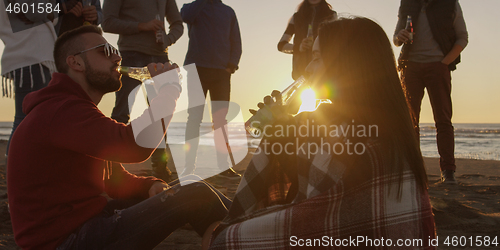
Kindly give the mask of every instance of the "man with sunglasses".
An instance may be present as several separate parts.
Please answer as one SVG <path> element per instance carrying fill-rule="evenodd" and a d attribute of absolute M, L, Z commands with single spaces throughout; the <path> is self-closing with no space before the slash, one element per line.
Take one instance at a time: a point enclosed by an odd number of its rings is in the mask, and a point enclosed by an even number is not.
<path fill-rule="evenodd" d="M 159 95 L 150 102 L 151 107 L 131 123 L 145 125 L 140 132 L 132 125 L 125 125 L 103 115 L 97 106 L 104 94 L 119 90 L 121 86 L 120 75 L 116 70 L 121 60 L 117 50 L 106 42 L 100 29 L 94 26 L 83 26 L 62 35 L 56 42 L 54 50 L 55 63 L 59 73 L 55 73 L 47 88 L 31 93 L 25 98 L 24 107 L 27 116 L 13 135 L 8 163 L 8 193 L 12 224 L 16 242 L 22 249 L 152 249 L 176 229 L 189 222 L 201 236 L 216 221 L 221 220 L 226 214 L 230 201 L 207 184 L 191 177 L 187 180 L 195 183 L 181 186 L 174 182 L 169 185 L 154 177 L 138 177 L 127 172 L 120 163 L 132 163 L 146 160 L 154 149 L 141 147 L 137 144 L 146 137 L 149 141 L 156 138 L 158 144 L 164 135 L 161 125 L 162 121 L 168 126 L 181 90 L 179 83 L 166 76 L 174 67 L 168 63 L 149 64 L 148 68 L 155 81 L 154 86 Z"/>
<path fill-rule="evenodd" d="M 122 64 L 128 66 L 143 67 L 150 63 L 159 61 L 168 62 L 168 50 L 169 46 L 175 43 L 183 34 L 183 27 L 182 20 L 177 6 L 175 0 L 115 0 L 113 1 L 104 1 L 103 6 L 104 21 L 101 25 L 105 32 L 119 34 L 118 46 L 123 58 Z M 140 84 L 140 81 L 124 76 L 122 79 L 123 85 L 122 89 L 116 93 L 115 107 L 113 109 L 111 117 L 119 122 L 128 123 L 130 118 L 128 99 L 130 93 L 134 88 Z M 171 154 L 168 145 L 160 145 L 151 158 L 153 175 L 166 181 L 175 179 L 167 166 L 167 160 L 171 158 Z M 166 19 L 170 25 L 168 35 L 165 31 L 164 20 Z M 175 168 L 172 161 L 168 161 L 170 166 Z"/>

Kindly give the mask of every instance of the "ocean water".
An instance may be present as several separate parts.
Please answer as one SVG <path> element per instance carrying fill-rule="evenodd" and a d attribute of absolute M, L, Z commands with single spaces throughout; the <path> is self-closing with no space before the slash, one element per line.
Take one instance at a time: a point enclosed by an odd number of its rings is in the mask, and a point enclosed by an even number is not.
<path fill-rule="evenodd" d="M 12 129 L 13 122 L 0 122 L 0 140 L 8 140 L 10 136 Z"/>
<path fill-rule="evenodd" d="M 472 159 L 491 160 L 500 160 L 500 124 L 454 124 L 455 134 L 455 157 L 458 158 Z M 439 157 L 436 142 L 436 130 L 433 124 L 420 124 L 420 134 L 421 150 L 423 155 L 429 157 Z"/>
<path fill-rule="evenodd" d="M 455 157 L 458 158 L 488 160 L 500 160 L 500 124 L 454 124 L 455 130 Z M 439 157 L 436 144 L 436 132 L 434 124 L 421 124 L 421 146 L 422 154 L 427 157 Z M 248 145 L 255 148 L 259 142 L 246 137 L 242 124 L 232 124 L 229 128 L 229 139 L 232 145 Z M 168 141 L 172 144 L 184 144 L 185 124 L 181 123 L 172 123 L 168 130 Z M 200 145 L 213 145 L 213 135 L 211 125 L 205 123 L 201 125 L 200 136 Z M 12 127 L 12 122 L 0 122 L 0 140 L 8 140 Z"/>

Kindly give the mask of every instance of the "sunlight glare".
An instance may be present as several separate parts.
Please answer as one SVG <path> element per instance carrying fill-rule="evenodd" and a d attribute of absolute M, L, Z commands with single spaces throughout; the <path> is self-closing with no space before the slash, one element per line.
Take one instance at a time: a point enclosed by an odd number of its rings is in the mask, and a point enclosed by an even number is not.
<path fill-rule="evenodd" d="M 299 109 L 298 113 L 305 112 L 310 112 L 316 110 L 316 99 L 315 92 L 310 88 L 308 88 L 301 93 L 301 99 L 302 103 Z"/>

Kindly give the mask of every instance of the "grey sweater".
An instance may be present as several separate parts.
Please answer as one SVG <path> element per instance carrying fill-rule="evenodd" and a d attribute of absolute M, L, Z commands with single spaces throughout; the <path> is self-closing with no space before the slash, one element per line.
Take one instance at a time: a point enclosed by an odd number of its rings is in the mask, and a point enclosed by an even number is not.
<path fill-rule="evenodd" d="M 118 46 L 120 51 L 135 51 L 151 55 L 162 55 L 167 53 L 168 46 L 174 43 L 182 36 L 184 28 L 180 14 L 177 6 L 175 0 L 105 0 L 103 6 L 104 20 L 101 25 L 104 31 L 106 32 L 119 34 Z M 155 32 L 139 32 L 138 27 L 138 23 L 145 23 L 154 19 L 158 13 L 163 21 L 165 17 L 170 25 L 168 34 L 164 33 L 164 43 L 160 44 L 156 43 Z"/>

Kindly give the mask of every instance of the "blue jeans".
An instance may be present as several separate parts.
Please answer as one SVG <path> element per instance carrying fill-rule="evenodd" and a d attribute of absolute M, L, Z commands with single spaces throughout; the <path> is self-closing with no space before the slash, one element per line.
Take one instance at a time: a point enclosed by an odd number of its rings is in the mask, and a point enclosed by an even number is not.
<path fill-rule="evenodd" d="M 14 72 L 14 76 L 15 80 L 14 84 L 15 106 L 15 114 L 13 126 L 12 130 L 7 146 L 6 151 L 6 155 L 8 155 L 10 141 L 16 129 L 22 121 L 26 116 L 22 109 L 22 104 L 26 95 L 32 92 L 40 89 L 48 85 L 48 84 L 51 79 L 50 70 L 46 67 L 39 64 L 32 65 L 17 69 Z M 22 73 L 22 87 L 21 84 L 21 71 Z M 43 81 L 42 72 L 44 75 L 45 81 Z M 33 80 L 33 85 L 32 87 L 31 77 Z"/>
<path fill-rule="evenodd" d="M 115 93 L 116 98 L 115 103 L 115 107 L 113 108 L 111 118 L 126 124 L 129 122 L 130 118 L 128 99 L 130 92 L 142 82 L 123 75 L 121 79 L 122 83 L 122 87 L 119 91 Z M 144 67 L 151 63 L 157 63 L 159 62 L 164 63 L 170 61 L 167 54 L 155 56 L 133 51 L 121 51 L 122 59 L 121 64 L 125 66 L 138 67 Z M 170 180 L 164 179 L 168 172 L 166 169 L 167 162 L 171 157 L 171 153 L 167 144 L 165 148 L 157 148 L 152 155 L 151 159 L 153 170 L 155 177 L 163 179 L 168 182 Z M 173 161 L 171 161 L 172 165 Z"/>
<path fill-rule="evenodd" d="M 169 184 L 177 192 L 173 195 L 168 195 L 164 192 L 138 203 L 134 201 L 114 200 L 110 201 L 102 213 L 88 221 L 67 238 L 65 242 L 59 246 L 56 250 L 111 249 L 152 249 L 160 243 L 174 231 L 188 222 L 201 237 L 209 225 L 224 218 L 232 202 L 209 184 L 201 180 L 196 176 L 187 176 L 181 180 L 199 181 L 188 185 L 180 186 L 177 181 Z"/>

